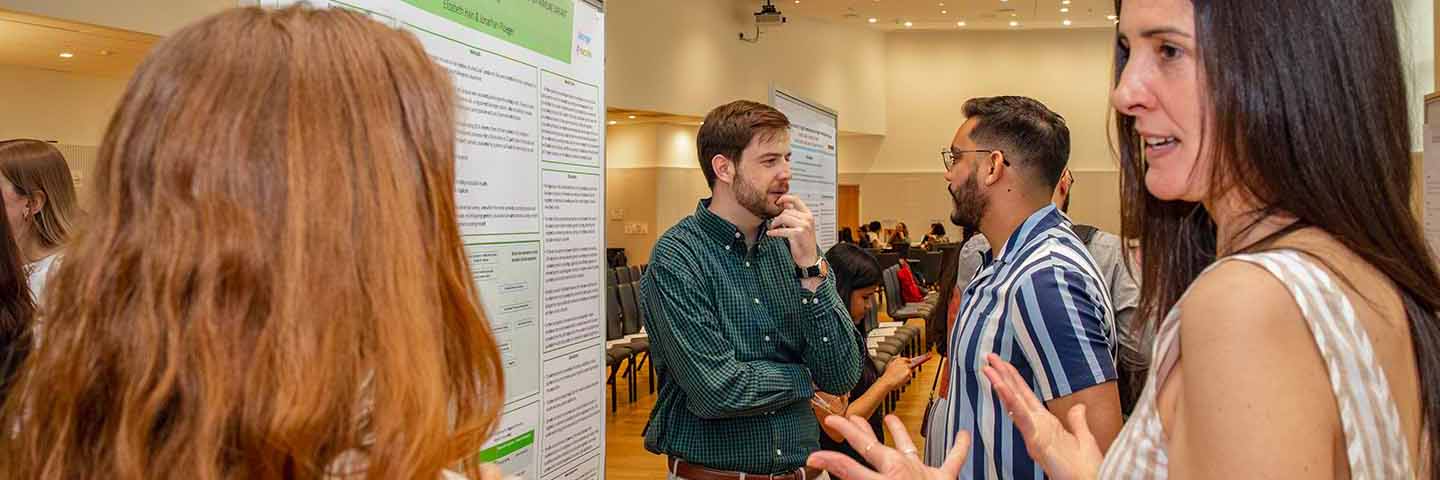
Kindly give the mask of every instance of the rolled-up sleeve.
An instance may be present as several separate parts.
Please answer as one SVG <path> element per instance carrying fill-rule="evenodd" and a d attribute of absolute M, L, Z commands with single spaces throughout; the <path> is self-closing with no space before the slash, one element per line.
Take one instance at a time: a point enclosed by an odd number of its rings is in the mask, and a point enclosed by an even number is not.
<path fill-rule="evenodd" d="M 1098 289 L 1104 287 L 1087 281 L 1084 275 L 1076 271 L 1058 267 L 1040 269 L 1017 280 L 1011 305 L 1019 314 L 1010 316 L 1017 328 L 1021 352 L 1034 369 L 1037 394 L 1045 401 L 1066 396 L 1089 387 L 1114 380 L 1117 376 L 1110 348 L 1111 343 L 1105 317 L 1109 313 Z"/>

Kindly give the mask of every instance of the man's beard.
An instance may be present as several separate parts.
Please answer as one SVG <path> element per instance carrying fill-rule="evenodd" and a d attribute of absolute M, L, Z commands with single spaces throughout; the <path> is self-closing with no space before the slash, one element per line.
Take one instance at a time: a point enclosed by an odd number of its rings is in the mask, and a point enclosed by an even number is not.
<path fill-rule="evenodd" d="M 952 211 L 950 217 L 952 224 L 970 231 L 978 231 L 980 222 L 983 217 L 983 213 L 988 205 L 988 199 L 981 194 L 977 178 L 973 175 L 958 188 L 946 186 L 952 199 Z"/>
<path fill-rule="evenodd" d="M 753 185 L 737 172 L 734 185 L 735 195 L 737 202 L 758 218 L 765 219 L 774 218 L 783 212 L 783 208 L 773 203 L 768 200 L 768 189 L 757 187 Z"/>

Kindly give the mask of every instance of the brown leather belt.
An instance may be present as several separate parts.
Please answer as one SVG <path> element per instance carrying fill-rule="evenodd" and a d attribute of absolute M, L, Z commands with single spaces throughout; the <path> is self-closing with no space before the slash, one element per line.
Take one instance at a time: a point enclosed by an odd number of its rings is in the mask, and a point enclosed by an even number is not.
<path fill-rule="evenodd" d="M 799 468 L 792 472 L 776 474 L 756 474 L 712 469 L 688 463 L 678 458 L 667 457 L 667 465 L 670 473 L 686 480 L 818 480 L 823 471 L 806 467 Z"/>

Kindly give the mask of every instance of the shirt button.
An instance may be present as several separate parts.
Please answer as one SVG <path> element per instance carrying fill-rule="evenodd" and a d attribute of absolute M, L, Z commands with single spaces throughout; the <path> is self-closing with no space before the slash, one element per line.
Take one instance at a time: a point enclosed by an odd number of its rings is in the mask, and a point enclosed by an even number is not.
<path fill-rule="evenodd" d="M 809 303 L 808 299 L 802 298 L 802 304 L 807 304 Z"/>
<path fill-rule="evenodd" d="M 822 342 L 824 342 L 828 343 L 828 337 L 822 337 Z"/>
<path fill-rule="evenodd" d="M 741 233 L 737 231 L 737 232 L 734 233 L 735 238 L 737 238 L 737 239 L 742 237 Z"/>
<path fill-rule="evenodd" d="M 779 456 L 783 455 L 782 454 L 781 450 L 779 449 L 776 450 L 776 455 Z"/>
<path fill-rule="evenodd" d="M 727 245 L 725 247 L 726 250 L 730 250 L 731 248 L 731 246 Z"/>
<path fill-rule="evenodd" d="M 756 298 L 752 300 L 756 304 L 760 304 L 760 300 L 759 302 L 758 298 Z"/>
<path fill-rule="evenodd" d="M 764 336 L 764 341 L 769 342 L 771 339 L 771 337 L 767 335 L 768 336 Z"/>
<path fill-rule="evenodd" d="M 751 263 L 747 261 L 746 263 L 745 261 L 745 266 L 748 267 L 752 266 L 751 265 Z"/>

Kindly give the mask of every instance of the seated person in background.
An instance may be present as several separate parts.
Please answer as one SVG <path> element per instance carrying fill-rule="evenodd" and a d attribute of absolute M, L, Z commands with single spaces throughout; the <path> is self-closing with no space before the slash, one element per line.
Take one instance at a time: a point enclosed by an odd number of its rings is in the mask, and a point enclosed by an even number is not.
<path fill-rule="evenodd" d="M 681 220 L 656 242 L 650 265 L 640 284 L 644 323 L 649 336 L 659 389 L 645 435 L 646 450 L 666 456 L 670 479 L 691 480 L 756 477 L 814 479 L 823 473 L 803 468 L 807 456 L 819 448 L 820 430 L 809 403 L 817 390 L 839 395 L 851 391 L 860 376 L 860 357 L 851 320 L 817 245 L 814 217 L 804 203 L 788 191 L 791 177 L 789 119 L 771 106 L 741 100 L 717 107 L 708 113 L 697 135 L 698 164 L 714 196 L 698 201 L 694 214 Z"/>
<path fill-rule="evenodd" d="M 495 427 L 503 403 L 500 355 L 478 300 L 456 218 L 455 91 L 448 72 L 434 62 L 415 37 L 348 10 L 295 7 L 277 10 L 233 9 L 202 20 L 160 40 L 134 74 L 101 143 L 93 181 L 97 207 L 48 284 L 45 336 L 24 364 L 0 417 L 9 438 L 0 443 L 0 478 L 174 478 L 197 479 L 360 478 L 437 479 L 456 466 L 470 478 L 498 478 L 498 472 L 481 473 L 474 457 Z"/>
<path fill-rule="evenodd" d="M 871 221 L 868 225 L 867 233 L 870 238 L 870 242 L 871 248 L 876 248 L 883 249 L 887 248 L 886 242 L 883 241 L 882 232 L 882 224 L 878 221 Z"/>
<path fill-rule="evenodd" d="M 892 248 L 899 248 L 896 246 L 902 244 L 908 246 L 911 244 L 907 227 L 903 222 L 899 222 L 893 230 L 891 237 L 890 235 L 889 243 Z"/>
<path fill-rule="evenodd" d="M 868 226 L 869 225 L 863 224 L 859 226 L 859 229 L 857 245 L 862 248 L 867 249 L 873 248 L 871 239 L 869 235 Z"/>
<path fill-rule="evenodd" d="M 926 235 L 921 244 L 921 248 L 927 251 L 933 250 L 936 245 L 949 243 L 945 228 L 942 224 L 938 223 L 932 223 L 930 233 Z"/>
<path fill-rule="evenodd" d="M 854 244 L 855 240 L 853 236 L 852 231 L 849 227 L 844 227 L 840 229 L 838 241 L 839 243 Z"/>
<path fill-rule="evenodd" d="M 909 359 L 902 357 L 893 358 L 882 372 L 872 360 L 866 343 L 869 332 L 862 327 L 862 321 L 869 313 L 871 305 L 868 299 L 876 293 L 882 280 L 882 273 L 879 263 L 872 254 L 852 245 L 838 243 L 825 254 L 831 268 L 841 300 L 846 303 L 855 331 L 860 357 L 861 376 L 859 381 L 847 395 L 837 396 L 817 392 L 815 406 L 817 416 L 822 419 L 829 415 L 854 416 L 866 418 L 883 442 L 881 416 L 877 409 L 890 392 L 902 386 L 910 377 Z M 821 449 L 842 452 L 863 463 L 862 458 L 855 448 L 845 442 L 839 432 L 827 429 L 821 439 Z"/>

